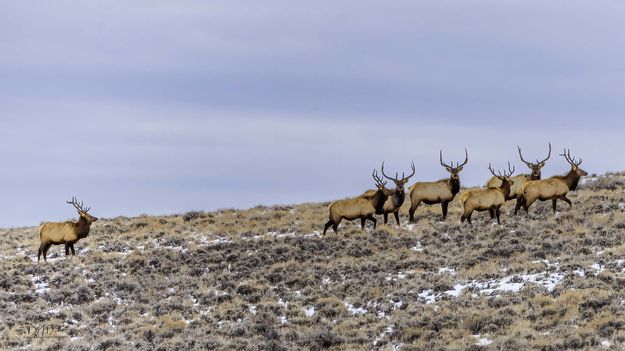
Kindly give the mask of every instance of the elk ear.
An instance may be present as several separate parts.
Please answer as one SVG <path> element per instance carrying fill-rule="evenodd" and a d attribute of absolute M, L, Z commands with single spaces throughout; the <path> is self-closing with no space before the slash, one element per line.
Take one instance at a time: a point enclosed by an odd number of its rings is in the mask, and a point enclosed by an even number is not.
<path fill-rule="evenodd" d="M 539 162 L 539 167 L 541 168 L 545 166 L 545 162 L 541 162 L 540 164 Z"/>
<path fill-rule="evenodd" d="M 463 170 L 463 166 L 459 166 L 461 167 L 457 168 L 457 172 L 459 172 Z"/>
<path fill-rule="evenodd" d="M 449 173 L 453 173 L 453 169 L 450 167 L 445 167 L 446 169 Z"/>

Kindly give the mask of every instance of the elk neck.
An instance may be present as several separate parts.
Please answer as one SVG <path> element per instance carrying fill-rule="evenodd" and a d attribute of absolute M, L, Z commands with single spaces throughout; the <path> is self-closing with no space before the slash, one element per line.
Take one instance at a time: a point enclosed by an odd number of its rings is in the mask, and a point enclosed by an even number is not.
<path fill-rule="evenodd" d="M 372 198 L 372 204 L 376 211 L 382 211 L 385 202 L 388 197 L 389 196 L 384 195 L 383 191 L 378 189 L 375 193 Z"/>
<path fill-rule="evenodd" d="M 459 178 L 457 179 L 450 177 L 448 180 L 448 182 L 450 186 L 451 193 L 454 195 L 458 194 L 460 190 L 460 182 Z"/>
<path fill-rule="evenodd" d="M 405 192 L 403 191 L 395 191 L 394 195 L 392 197 L 393 206 L 397 208 L 397 207 L 401 207 L 405 199 Z"/>
<path fill-rule="evenodd" d="M 87 236 L 89 233 L 91 224 L 83 217 L 81 216 L 78 221 L 78 222 L 75 223 L 76 232 L 79 238 L 83 238 Z"/>
<path fill-rule="evenodd" d="M 574 169 L 571 169 L 568 173 L 564 178 L 565 181 L 570 190 L 576 190 L 577 187 L 580 179 L 580 177 Z"/>
<path fill-rule="evenodd" d="M 500 189 L 504 196 L 504 199 L 509 200 L 510 198 L 511 186 L 509 182 L 507 181 L 502 181 L 502 186 L 501 184 Z"/>

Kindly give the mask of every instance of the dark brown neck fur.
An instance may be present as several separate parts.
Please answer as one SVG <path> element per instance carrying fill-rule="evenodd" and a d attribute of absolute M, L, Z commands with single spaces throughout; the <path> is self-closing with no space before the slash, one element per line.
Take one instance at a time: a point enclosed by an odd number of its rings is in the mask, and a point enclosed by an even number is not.
<path fill-rule="evenodd" d="M 384 204 L 387 200 L 388 196 L 385 195 L 383 191 L 378 189 L 374 194 L 371 199 L 372 204 L 377 212 L 383 210 Z"/>
<path fill-rule="evenodd" d="M 459 179 L 455 180 L 453 178 L 449 178 L 448 181 L 448 182 L 450 186 L 450 190 L 451 192 L 454 196 L 459 193 L 460 189 L 460 181 Z"/>
<path fill-rule="evenodd" d="M 580 179 L 581 178 L 574 169 L 571 169 L 566 175 L 562 176 L 556 176 L 552 178 L 562 179 L 567 185 L 569 189 L 574 191 L 577 187 Z"/>
<path fill-rule="evenodd" d="M 78 222 L 75 223 L 76 232 L 78 237 L 80 238 L 84 238 L 88 236 L 90 229 L 90 225 L 91 225 L 85 218 L 81 216 Z"/>

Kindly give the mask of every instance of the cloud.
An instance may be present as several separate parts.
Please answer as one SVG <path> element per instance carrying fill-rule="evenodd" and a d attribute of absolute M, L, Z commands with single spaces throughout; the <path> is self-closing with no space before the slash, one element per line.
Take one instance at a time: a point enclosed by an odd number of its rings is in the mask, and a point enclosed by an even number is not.
<path fill-rule="evenodd" d="M 353 195 L 371 186 L 370 171 L 385 159 L 388 168 L 403 171 L 414 158 L 418 179 L 437 179 L 446 175 L 438 163 L 438 149 L 444 149 L 446 159 L 461 159 L 466 145 L 471 159 L 462 176 L 465 184 L 482 184 L 488 162 L 502 166 L 509 160 L 516 161 L 517 144 L 529 155 L 543 155 L 548 140 L 554 144 L 554 152 L 569 146 L 591 172 L 623 169 L 625 158 L 605 152 L 624 147 L 618 132 L 625 126 L 624 114 L 625 43 L 621 31 L 625 5 L 617 1 L 541 1 L 422 2 L 324 1 L 294 5 L 287 1 L 252 2 L 184 1 L 174 3 L 136 2 L 42 3 L 35 7 L 20 3 L 9 3 L 0 14 L 0 51 L 10 54 L 0 56 L 0 147 L 0 161 L 9 171 L 0 174 L 8 205 L 0 219 L 0 225 L 20 225 L 72 215 L 61 201 L 76 193 L 104 215 L 180 212 L 186 210 L 287 202 L 320 201 Z M 544 174 L 566 172 L 566 165 L 554 155 Z"/>

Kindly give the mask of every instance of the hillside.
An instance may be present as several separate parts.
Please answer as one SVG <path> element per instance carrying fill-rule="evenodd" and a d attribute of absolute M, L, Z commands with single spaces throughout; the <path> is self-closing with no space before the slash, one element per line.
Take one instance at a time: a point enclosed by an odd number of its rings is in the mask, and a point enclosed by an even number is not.
<path fill-rule="evenodd" d="M 192 349 L 381 349 L 385 350 L 478 349 L 504 349 L 508 350 L 580 348 L 624 349 L 625 345 L 625 181 L 623 173 L 590 178 L 571 197 L 573 208 L 559 202 L 559 214 L 552 216 L 549 202 L 532 206 L 530 218 L 509 216 L 510 203 L 503 212 L 501 227 L 490 221 L 485 213 L 475 214 L 473 226 L 459 224 L 461 204 L 454 200 L 446 223 L 440 223 L 440 206 L 422 206 L 417 212 L 418 223 L 407 226 L 406 208 L 402 212 L 402 226 L 384 225 L 361 232 L 358 221 L 342 223 L 338 235 L 319 236 L 328 214 L 327 203 L 190 213 L 175 216 L 102 219 L 94 224 L 91 235 L 76 244 L 77 257 L 65 259 L 62 246 L 52 246 L 47 263 L 36 263 L 37 228 L 3 229 L 0 245 L 0 348 L 153 350 Z M 49 328 L 45 330 L 26 329 L 27 325 Z"/>

